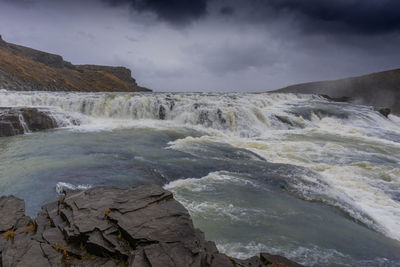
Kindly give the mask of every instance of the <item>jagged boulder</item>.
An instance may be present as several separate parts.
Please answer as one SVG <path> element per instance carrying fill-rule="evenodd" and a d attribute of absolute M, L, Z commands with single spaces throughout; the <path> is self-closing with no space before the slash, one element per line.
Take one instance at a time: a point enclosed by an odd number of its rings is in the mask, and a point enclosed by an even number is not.
<path fill-rule="evenodd" d="M 12 136 L 26 133 L 27 132 L 35 132 L 37 131 L 55 128 L 58 126 L 56 121 L 53 119 L 49 113 L 39 110 L 35 108 L 0 108 L 0 137 L 8 136 Z"/>
<path fill-rule="evenodd" d="M 34 108 L 23 108 L 22 110 L 21 108 L 22 115 L 27 126 L 29 130 L 34 132 L 43 130 L 50 129 L 57 127 L 57 125 L 56 121 L 52 118 L 50 114 L 47 113 Z"/>
<path fill-rule="evenodd" d="M 0 229 L 13 232 L 3 238 L 0 244 L 0 262 L 4 267 L 13 266 L 131 266 L 140 267 L 175 266 L 179 267 L 196 266 L 225 267 L 244 266 L 299 266 L 284 258 L 279 258 L 279 261 L 271 261 L 264 256 L 241 260 L 229 257 L 219 252 L 213 242 L 206 241 L 202 232 L 194 227 L 187 210 L 178 202 L 174 200 L 172 194 L 157 185 L 146 185 L 133 188 L 126 188 L 100 187 L 82 191 L 71 191 L 65 192 L 65 196 L 58 201 L 44 206 L 35 220 L 31 220 L 24 215 L 23 201 L 12 197 L 0 198 L 0 212 L 10 217 L 0 221 Z"/>

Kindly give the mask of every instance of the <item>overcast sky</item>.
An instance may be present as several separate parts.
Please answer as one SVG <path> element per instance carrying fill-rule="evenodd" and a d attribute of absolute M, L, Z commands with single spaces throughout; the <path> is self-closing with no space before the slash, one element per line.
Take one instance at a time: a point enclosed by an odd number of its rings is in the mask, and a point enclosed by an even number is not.
<path fill-rule="evenodd" d="M 160 0 L 0 0 L 0 33 L 6 41 L 62 55 L 64 59 L 75 64 L 123 65 L 129 68 L 140 85 L 159 91 L 263 91 L 280 88 L 295 83 L 340 78 L 396 68 L 400 68 L 400 0 Z"/>

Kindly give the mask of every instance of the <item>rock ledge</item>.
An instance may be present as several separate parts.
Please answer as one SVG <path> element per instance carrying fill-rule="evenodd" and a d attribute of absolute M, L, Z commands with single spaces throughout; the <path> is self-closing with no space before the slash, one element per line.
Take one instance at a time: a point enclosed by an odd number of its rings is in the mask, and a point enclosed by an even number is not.
<path fill-rule="evenodd" d="M 25 215 L 25 206 L 24 201 L 13 196 L 0 197 L 0 235 L 0 266 L 133 266 L 138 267 L 175 266 L 179 267 L 196 266 L 218 267 L 249 266 L 301 266 L 284 258 L 263 253 L 258 257 L 242 260 L 229 257 L 219 252 L 213 242 L 205 241 L 204 234 L 194 227 L 187 210 L 178 202 L 174 200 L 171 193 L 156 185 L 145 185 L 140 187 L 123 189 L 110 187 L 99 187 L 82 191 L 68 191 L 59 201 L 43 206 L 35 221 Z"/>
<path fill-rule="evenodd" d="M 35 108 L 10 108 L 0 107 L 0 137 L 11 136 L 18 135 L 26 133 L 55 128 L 58 126 L 56 121 L 52 118 L 50 114 L 39 110 Z"/>

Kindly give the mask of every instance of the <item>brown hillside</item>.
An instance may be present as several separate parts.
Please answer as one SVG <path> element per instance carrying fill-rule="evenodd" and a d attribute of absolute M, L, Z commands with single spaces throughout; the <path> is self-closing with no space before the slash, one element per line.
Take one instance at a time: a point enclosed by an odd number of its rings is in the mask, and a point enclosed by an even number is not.
<path fill-rule="evenodd" d="M 74 65 L 69 62 L 63 60 L 61 56 L 43 52 L 29 48 L 8 43 L 2 40 L 0 35 L 0 89 L 15 90 L 33 90 L 56 91 L 85 91 L 89 92 L 112 91 L 132 92 L 141 91 L 151 91 L 137 85 L 136 81 L 131 76 L 131 72 L 129 69 L 122 67 L 98 66 L 94 65 Z"/>
<path fill-rule="evenodd" d="M 385 71 L 367 75 L 336 80 L 315 82 L 293 85 L 277 90 L 274 92 L 293 93 L 318 94 L 328 95 L 331 97 L 350 97 L 353 102 L 378 107 L 388 107 L 395 113 L 400 114 L 400 69 Z"/>

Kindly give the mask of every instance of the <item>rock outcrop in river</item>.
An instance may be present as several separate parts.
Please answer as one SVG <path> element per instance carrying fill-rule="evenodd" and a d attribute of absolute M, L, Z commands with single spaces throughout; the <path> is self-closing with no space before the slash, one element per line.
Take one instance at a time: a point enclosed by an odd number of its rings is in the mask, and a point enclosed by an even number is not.
<path fill-rule="evenodd" d="M 148 89 L 138 86 L 135 79 L 131 77 L 131 70 L 124 67 L 98 66 L 96 65 L 74 65 L 69 62 L 63 60 L 61 56 L 40 51 L 6 42 L 0 37 L 0 89 L 27 91 L 37 90 L 42 91 L 84 91 L 89 92 L 112 91 L 132 92 L 143 91 L 152 91 Z"/>
<path fill-rule="evenodd" d="M 45 205 L 34 220 L 26 216 L 24 201 L 13 196 L 0 197 L 0 265 L 5 267 L 14 266 L 134 266 L 159 267 L 175 266 L 179 267 L 198 266 L 232 267 L 237 266 L 301 266 L 282 257 L 265 254 L 245 260 L 241 260 L 229 257 L 219 252 L 213 242 L 206 241 L 202 232 L 194 227 L 188 212 L 181 204 L 174 200 L 171 193 L 156 185 L 145 185 L 134 188 L 125 189 L 105 187 L 99 187 L 83 191 L 68 191 L 59 201 Z"/>
<path fill-rule="evenodd" d="M 39 110 L 35 108 L 8 108 L 0 107 L 0 137 L 11 136 L 18 135 L 26 133 L 55 128 L 58 126 L 56 121 L 52 118 L 50 114 Z"/>

